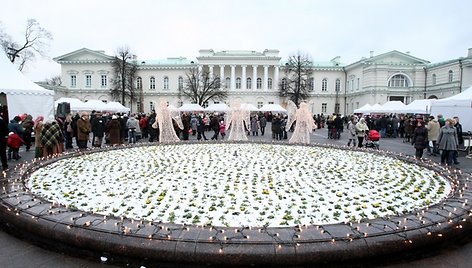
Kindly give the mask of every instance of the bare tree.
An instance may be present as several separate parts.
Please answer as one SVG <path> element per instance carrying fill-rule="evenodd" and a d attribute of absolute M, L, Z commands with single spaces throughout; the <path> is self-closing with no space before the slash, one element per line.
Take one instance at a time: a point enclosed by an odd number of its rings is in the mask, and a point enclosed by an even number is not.
<path fill-rule="evenodd" d="M 8 34 L 4 33 L 0 33 L 0 39 L 1 45 L 12 63 L 19 62 L 19 68 L 20 72 L 23 69 L 27 62 L 34 60 L 37 54 L 45 57 L 45 51 L 49 44 L 49 42 L 53 40 L 52 34 L 41 26 L 35 19 L 28 19 L 26 29 L 24 35 L 24 41 L 19 43 L 15 42 Z"/>
<path fill-rule="evenodd" d="M 191 68 L 187 75 L 186 84 L 180 91 L 183 95 L 189 98 L 192 102 L 197 104 L 202 105 L 210 100 L 223 100 L 227 98 L 228 94 L 225 89 L 220 88 L 220 78 L 216 76 L 211 77 L 209 71 L 201 71 L 197 68 Z"/>
<path fill-rule="evenodd" d="M 50 78 L 44 80 L 43 83 L 46 83 L 48 85 L 57 86 L 61 86 L 62 84 L 62 80 L 61 75 L 58 75 L 54 76 Z"/>
<path fill-rule="evenodd" d="M 114 76 L 111 80 L 112 83 L 111 94 L 116 100 L 121 98 L 121 102 L 124 106 L 127 97 L 132 102 L 137 99 L 136 85 L 135 84 L 137 68 L 136 56 L 132 53 L 128 47 L 123 47 L 118 49 L 117 54 L 112 64 Z"/>
<path fill-rule="evenodd" d="M 285 76 L 281 81 L 279 88 L 279 94 L 283 97 L 287 97 L 295 103 L 298 107 L 301 102 L 309 97 L 308 92 L 309 80 L 312 76 L 313 70 L 312 68 L 313 62 L 310 56 L 306 54 L 304 56 L 299 50 L 297 54 L 289 56 L 289 58 L 284 68 Z"/>

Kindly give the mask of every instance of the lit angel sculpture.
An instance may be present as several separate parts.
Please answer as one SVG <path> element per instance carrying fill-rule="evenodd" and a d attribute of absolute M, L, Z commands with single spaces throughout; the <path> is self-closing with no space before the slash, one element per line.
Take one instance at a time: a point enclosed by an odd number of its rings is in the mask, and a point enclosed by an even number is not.
<path fill-rule="evenodd" d="M 168 106 L 167 102 L 164 100 L 160 100 L 159 104 L 156 111 L 156 118 L 158 122 L 159 128 L 159 142 L 176 142 L 180 140 L 175 131 L 174 126 L 173 120 L 175 121 L 180 129 L 183 129 L 183 125 L 181 120 L 180 115 L 178 110 L 171 110 Z"/>
<path fill-rule="evenodd" d="M 316 125 L 307 104 L 304 102 L 301 103 L 299 108 L 291 101 L 289 101 L 287 106 L 288 118 L 286 126 L 286 131 L 289 131 L 293 123 L 296 121 L 295 129 L 288 143 L 295 143 L 310 144 L 310 134 L 314 128 L 316 130 Z"/>
<path fill-rule="evenodd" d="M 231 130 L 227 140 L 231 141 L 247 141 L 248 139 L 246 135 L 246 128 L 247 130 L 249 125 L 250 119 L 250 111 L 242 108 L 240 101 L 237 100 L 232 103 L 231 108 L 226 117 L 227 118 L 226 122 L 226 130 L 228 130 L 231 126 Z"/>

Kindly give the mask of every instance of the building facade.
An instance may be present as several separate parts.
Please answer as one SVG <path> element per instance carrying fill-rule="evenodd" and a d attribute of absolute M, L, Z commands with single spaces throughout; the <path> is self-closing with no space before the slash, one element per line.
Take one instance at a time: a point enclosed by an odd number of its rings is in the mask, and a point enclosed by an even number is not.
<path fill-rule="evenodd" d="M 438 63 L 433 63 L 399 51 L 392 51 L 378 55 L 371 53 L 369 57 L 347 65 L 341 64 L 339 56 L 327 62 L 313 62 L 313 73 L 308 82 L 309 97 L 306 101 L 314 114 L 325 113 L 335 113 L 350 114 L 356 109 L 366 104 L 384 103 L 391 100 L 399 100 L 407 104 L 417 99 L 434 98 L 444 98 L 458 93 L 472 85 L 472 49 L 468 49 L 467 56 Z M 272 103 L 284 105 L 287 100 L 279 95 L 279 85 L 284 79 L 284 65 L 278 50 L 250 51 L 220 51 L 216 52 L 211 49 L 201 49 L 195 60 L 180 57 L 161 60 L 136 60 L 138 66 L 136 87 L 140 94 L 139 100 L 124 104 L 134 111 L 150 112 L 162 97 L 177 108 L 188 101 L 180 92 L 185 85 L 187 74 L 191 68 L 198 68 L 220 78 L 221 84 L 228 92 L 228 97 L 224 102 L 228 103 L 237 99 L 244 103 L 252 104 L 258 107 Z M 110 93 L 111 85 L 113 56 L 106 55 L 103 51 L 97 51 L 85 48 L 54 58 L 61 66 L 62 86 L 54 88 L 57 98 L 64 97 L 78 98 L 83 101 L 94 99 L 105 101 L 113 101 Z"/>

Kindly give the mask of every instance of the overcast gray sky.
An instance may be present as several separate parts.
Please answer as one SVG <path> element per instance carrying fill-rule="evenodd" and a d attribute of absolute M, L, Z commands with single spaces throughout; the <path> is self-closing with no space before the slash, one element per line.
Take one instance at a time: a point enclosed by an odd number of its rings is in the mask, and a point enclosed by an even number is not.
<path fill-rule="evenodd" d="M 95 50 L 103 50 L 110 55 L 114 55 L 118 47 L 127 46 L 142 60 L 159 59 L 178 56 L 197 58 L 199 49 L 210 48 L 217 50 L 250 50 L 279 49 L 281 57 L 285 58 L 299 50 L 312 56 L 314 61 L 327 61 L 339 55 L 343 63 L 351 63 L 368 56 L 371 49 L 375 55 L 394 50 L 405 52 L 410 51 L 412 55 L 433 62 L 437 62 L 466 56 L 468 47 L 472 47 L 471 13 L 472 1 L 468 0 L 329 0 L 323 1 L 313 0 L 137 0 L 16 0 L 3 3 L 0 12 L 1 27 L 17 41 L 21 42 L 27 19 L 34 18 L 54 36 L 48 51 L 49 59 L 39 60 L 29 66 L 24 72 L 31 80 L 38 81 L 60 74 L 60 66 L 51 59 L 84 47 Z"/>

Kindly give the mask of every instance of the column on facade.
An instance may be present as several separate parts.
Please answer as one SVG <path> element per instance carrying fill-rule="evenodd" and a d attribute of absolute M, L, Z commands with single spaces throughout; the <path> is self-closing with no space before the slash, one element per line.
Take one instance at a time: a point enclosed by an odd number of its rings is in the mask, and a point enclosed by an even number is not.
<path fill-rule="evenodd" d="M 213 80 L 214 74 L 214 65 L 209 65 L 209 76 L 210 80 Z"/>
<path fill-rule="evenodd" d="M 224 72 L 225 65 L 219 65 L 220 69 L 220 88 L 223 88 L 224 86 L 225 81 Z"/>
<path fill-rule="evenodd" d="M 246 68 L 247 66 L 245 65 L 240 66 L 242 67 L 242 75 L 241 88 L 242 90 L 246 90 Z"/>
<path fill-rule="evenodd" d="M 263 90 L 267 90 L 268 88 L 268 68 L 269 66 L 267 65 L 262 66 L 264 67 L 264 71 L 263 84 Z"/>
<path fill-rule="evenodd" d="M 273 88 L 274 90 L 278 90 L 279 76 L 279 67 L 280 66 L 276 65 L 274 67 L 274 71 Z"/>
<path fill-rule="evenodd" d="M 230 86 L 232 91 L 233 90 L 235 89 L 235 79 L 236 79 L 235 75 L 235 71 L 236 65 L 231 65 L 231 82 L 230 80 L 231 86 Z"/>
<path fill-rule="evenodd" d="M 257 67 L 259 66 L 255 65 L 252 65 L 253 70 L 252 85 L 252 90 L 256 90 L 257 88 Z"/>

